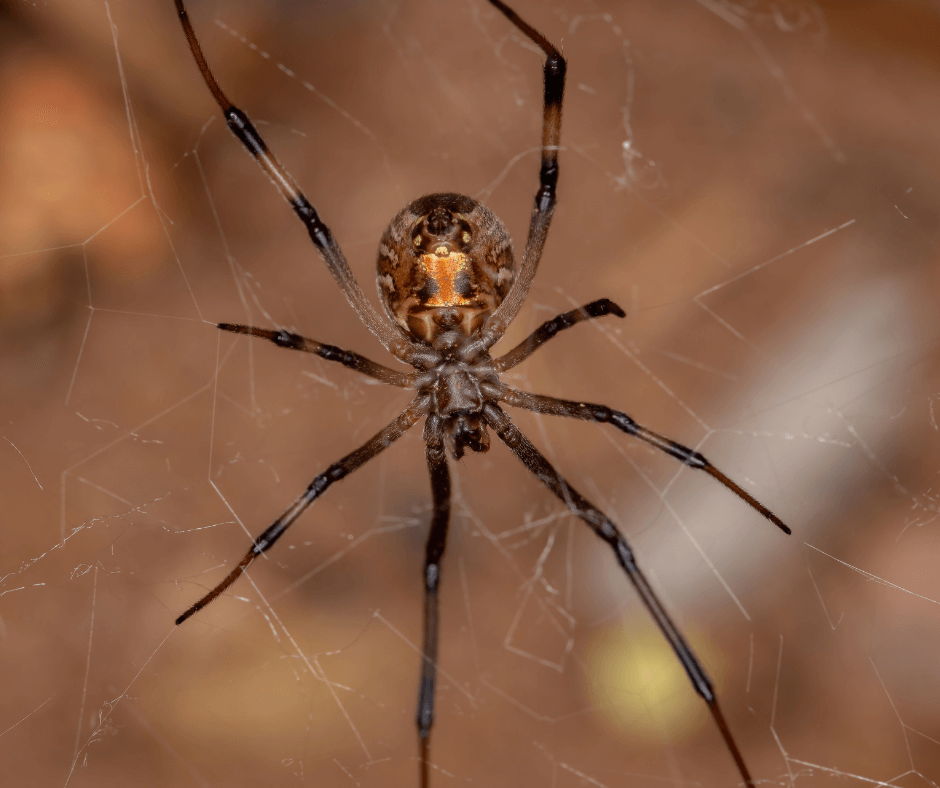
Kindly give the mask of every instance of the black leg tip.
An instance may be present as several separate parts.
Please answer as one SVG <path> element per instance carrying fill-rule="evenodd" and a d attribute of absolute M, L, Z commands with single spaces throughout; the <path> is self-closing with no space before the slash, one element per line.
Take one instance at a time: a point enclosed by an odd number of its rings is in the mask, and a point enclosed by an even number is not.
<path fill-rule="evenodd" d="M 594 318 L 612 314 L 620 318 L 626 317 L 626 313 L 619 305 L 607 298 L 603 298 L 587 304 L 584 308 L 588 315 Z"/>
<path fill-rule="evenodd" d="M 608 309 L 609 313 L 614 315 L 620 318 L 626 318 L 626 312 L 619 305 L 612 301 L 608 299 L 604 299 L 605 302 Z"/>

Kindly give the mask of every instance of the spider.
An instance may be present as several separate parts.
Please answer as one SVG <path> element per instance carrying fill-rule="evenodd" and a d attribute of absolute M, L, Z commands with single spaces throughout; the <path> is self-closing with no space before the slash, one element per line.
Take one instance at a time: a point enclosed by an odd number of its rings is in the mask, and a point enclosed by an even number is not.
<path fill-rule="evenodd" d="M 626 313 L 610 299 L 599 299 L 547 321 L 507 354 L 494 358 L 489 352 L 517 315 L 532 285 L 555 209 L 559 144 L 566 62 L 556 47 L 501 0 L 488 1 L 545 54 L 543 116 L 539 183 L 521 264 L 516 271 L 511 238 L 502 222 L 482 203 L 457 193 L 428 194 L 410 203 L 393 218 L 379 243 L 377 283 L 385 317 L 368 301 L 328 227 L 260 136 L 246 114 L 231 103 L 211 73 L 182 1 L 174 2 L 195 61 L 228 126 L 269 177 L 303 223 L 313 243 L 357 316 L 392 355 L 416 371 L 403 374 L 357 354 L 286 331 L 229 323 L 217 324 L 220 330 L 266 339 L 281 347 L 315 354 L 379 381 L 417 392 L 409 406 L 374 437 L 320 473 L 276 521 L 255 539 L 250 550 L 226 578 L 176 619 L 178 626 L 220 596 L 333 484 L 355 471 L 391 445 L 423 417 L 426 460 L 430 477 L 433 507 L 424 563 L 424 640 L 416 719 L 419 745 L 420 785 L 429 786 L 429 744 L 433 720 L 438 638 L 438 599 L 450 512 L 451 484 L 447 454 L 458 460 L 468 451 L 487 452 L 490 428 L 528 470 L 608 545 L 687 673 L 695 691 L 704 699 L 746 786 L 755 787 L 747 767 L 722 713 L 708 676 L 646 578 L 623 534 L 611 519 L 575 490 L 516 426 L 499 403 L 540 413 L 608 424 L 713 477 L 788 535 L 792 531 L 775 515 L 698 453 L 641 425 L 626 414 L 603 405 L 568 400 L 516 390 L 500 381 L 500 374 L 516 366 L 559 333 L 583 321 L 609 316 L 624 318 Z"/>

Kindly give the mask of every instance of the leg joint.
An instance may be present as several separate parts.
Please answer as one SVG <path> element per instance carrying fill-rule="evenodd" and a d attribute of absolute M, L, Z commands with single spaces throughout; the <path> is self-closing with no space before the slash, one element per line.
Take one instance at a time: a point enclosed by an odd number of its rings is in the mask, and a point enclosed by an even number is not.
<path fill-rule="evenodd" d="M 535 202 L 536 210 L 541 213 L 546 213 L 555 205 L 555 188 L 554 184 L 541 186 L 536 195 Z"/>
<path fill-rule="evenodd" d="M 302 337 L 294 333 L 284 330 L 280 330 L 275 334 L 274 339 L 275 344 L 279 346 L 294 349 L 301 349 L 304 344 Z"/>
<path fill-rule="evenodd" d="M 558 53 L 554 53 L 546 58 L 544 69 L 546 76 L 555 77 L 564 77 L 566 70 L 566 62 L 563 56 Z"/>
<path fill-rule="evenodd" d="M 635 421 L 624 413 L 613 411 L 612 410 L 611 423 L 619 429 L 629 434 L 636 434 L 637 430 L 637 425 Z"/>
<path fill-rule="evenodd" d="M 324 344 L 320 346 L 318 353 L 321 357 L 327 360 L 336 361 L 349 367 L 354 361 L 353 354 L 338 347 Z"/>
<path fill-rule="evenodd" d="M 628 574 L 635 574 L 638 570 L 632 550 L 622 536 L 618 534 L 614 548 L 616 552 L 618 560 Z"/>
<path fill-rule="evenodd" d="M 543 162 L 540 168 L 540 181 L 542 185 L 542 190 L 549 186 L 553 191 L 557 183 L 559 172 L 559 166 L 556 159 L 552 158 Z M 555 150 L 550 152 L 554 154 Z"/>
<path fill-rule="evenodd" d="M 709 464 L 703 455 L 686 447 L 669 440 L 669 446 L 668 450 L 670 454 L 689 466 L 697 468 L 703 468 Z"/>
<path fill-rule="evenodd" d="M 330 231 L 320 219 L 315 209 L 302 194 L 298 194 L 291 202 L 294 211 L 307 227 L 311 240 L 322 251 L 332 245 L 332 237 Z"/>
<path fill-rule="evenodd" d="M 314 500 L 322 494 L 334 479 L 330 478 L 330 474 L 331 468 L 325 473 L 319 475 L 312 481 L 308 487 L 306 497 L 310 500 Z"/>
<path fill-rule="evenodd" d="M 429 737 L 433 721 L 433 714 L 432 701 L 425 701 L 424 696 L 424 687 L 422 687 L 422 691 L 419 703 L 416 720 L 420 740 L 425 740 Z M 428 690 L 433 693 L 433 684 Z"/>
<path fill-rule="evenodd" d="M 329 468 L 322 476 L 325 477 L 325 481 L 324 488 L 330 483 L 338 481 L 345 477 L 349 473 L 349 469 L 342 464 L 336 463 Z"/>
<path fill-rule="evenodd" d="M 256 158 L 267 154 L 267 148 L 264 142 L 245 113 L 236 107 L 232 106 L 224 112 L 227 124 L 231 131 Z"/>

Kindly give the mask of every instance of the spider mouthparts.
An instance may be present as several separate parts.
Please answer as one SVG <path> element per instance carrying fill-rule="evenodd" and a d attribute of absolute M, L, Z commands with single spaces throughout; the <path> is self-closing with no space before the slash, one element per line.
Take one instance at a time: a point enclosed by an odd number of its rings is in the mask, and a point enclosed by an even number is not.
<path fill-rule="evenodd" d="M 489 436 L 485 425 L 479 417 L 479 414 L 471 414 L 461 413 L 452 419 L 449 429 L 447 433 L 451 443 L 451 450 L 455 459 L 460 460 L 463 456 L 466 449 L 480 453 L 488 451 L 490 445 Z"/>

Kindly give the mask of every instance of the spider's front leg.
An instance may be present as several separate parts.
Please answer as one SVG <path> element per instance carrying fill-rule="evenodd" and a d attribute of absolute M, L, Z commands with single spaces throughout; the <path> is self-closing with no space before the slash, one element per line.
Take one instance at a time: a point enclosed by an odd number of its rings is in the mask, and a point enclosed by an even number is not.
<path fill-rule="evenodd" d="M 177 14 L 188 42 L 191 53 L 230 130 L 268 176 L 305 226 L 309 236 L 347 300 L 363 323 L 389 351 L 402 359 L 419 348 L 399 330 L 381 317 L 363 293 L 332 233 L 294 179 L 270 149 L 245 112 L 233 105 L 218 83 L 209 66 L 191 23 L 183 0 L 174 0 Z"/>
<path fill-rule="evenodd" d="M 543 114 L 539 182 L 522 261 L 511 289 L 504 300 L 486 322 L 480 334 L 482 346 L 488 348 L 497 342 L 518 313 L 529 292 L 539 264 L 556 204 L 556 190 L 559 173 L 558 155 L 566 71 L 567 65 L 565 59 L 554 45 L 501 0 L 489 1 L 545 54 L 543 69 Z"/>
<path fill-rule="evenodd" d="M 523 434 L 497 405 L 490 403 L 484 406 L 484 418 L 501 439 L 534 475 L 541 481 L 579 517 L 587 523 L 599 538 L 610 546 L 648 611 L 673 649 L 684 668 L 695 690 L 705 701 L 746 786 L 755 788 L 749 771 L 720 709 L 709 677 L 638 566 L 633 553 L 624 536 L 610 519 L 574 489 Z"/>

